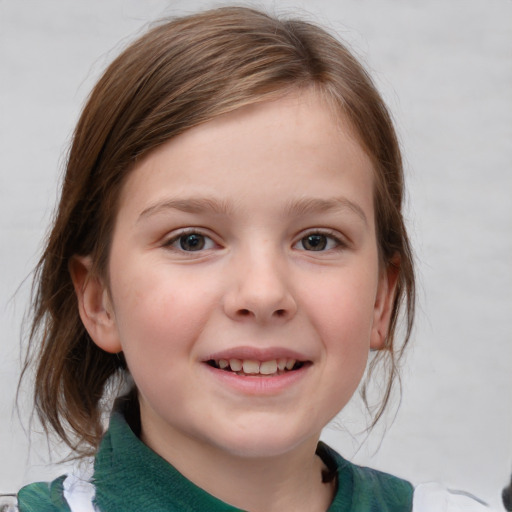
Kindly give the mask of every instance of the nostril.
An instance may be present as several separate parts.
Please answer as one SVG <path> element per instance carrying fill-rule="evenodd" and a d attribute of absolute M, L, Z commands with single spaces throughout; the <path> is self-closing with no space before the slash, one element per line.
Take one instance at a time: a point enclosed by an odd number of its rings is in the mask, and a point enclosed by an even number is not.
<path fill-rule="evenodd" d="M 285 316 L 286 312 L 284 309 L 278 309 L 280 310 L 276 310 L 274 313 L 277 317 L 281 317 Z"/>
<path fill-rule="evenodd" d="M 247 309 L 240 309 L 239 312 L 240 315 L 243 316 L 249 316 L 251 314 L 249 310 Z"/>

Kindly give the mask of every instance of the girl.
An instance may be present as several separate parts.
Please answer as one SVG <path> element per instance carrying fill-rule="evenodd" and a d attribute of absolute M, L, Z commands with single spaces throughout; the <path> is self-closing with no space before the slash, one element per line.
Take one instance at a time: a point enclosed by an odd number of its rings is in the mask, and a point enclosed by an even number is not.
<path fill-rule="evenodd" d="M 20 511 L 278 511 L 428 511 L 485 509 L 478 502 L 431 485 L 415 489 L 405 480 L 351 464 L 318 440 L 322 429 L 347 403 L 361 381 L 371 349 L 370 372 L 382 359 L 390 371 L 374 421 L 379 419 L 389 399 L 398 361 L 409 339 L 414 315 L 414 273 L 410 247 L 402 216 L 403 179 L 400 152 L 389 115 L 369 77 L 347 49 L 321 29 L 305 22 L 275 19 L 248 8 L 223 8 L 161 24 L 131 45 L 109 67 L 93 91 L 76 128 L 57 214 L 37 271 L 30 355 L 36 360 L 35 405 L 43 424 L 52 429 L 80 456 L 94 455 L 94 466 L 47 484 L 37 483 L 23 488 L 18 495 Z M 405 338 L 400 342 L 395 334 L 401 309 L 406 313 Z M 106 432 L 103 420 L 111 399 L 117 396 Z"/>

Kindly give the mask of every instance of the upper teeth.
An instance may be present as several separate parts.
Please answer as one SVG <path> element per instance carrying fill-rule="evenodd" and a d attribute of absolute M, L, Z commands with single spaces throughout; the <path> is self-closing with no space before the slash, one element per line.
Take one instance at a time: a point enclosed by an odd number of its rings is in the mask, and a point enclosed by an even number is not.
<path fill-rule="evenodd" d="M 246 374 L 255 374 L 270 375 L 275 374 L 278 370 L 282 371 L 286 370 L 292 370 L 296 363 L 296 359 L 281 358 L 264 361 L 260 361 L 249 359 L 239 359 L 233 358 L 228 360 L 224 359 L 214 360 L 217 366 L 222 369 L 230 368 L 233 372 L 242 372 Z"/>

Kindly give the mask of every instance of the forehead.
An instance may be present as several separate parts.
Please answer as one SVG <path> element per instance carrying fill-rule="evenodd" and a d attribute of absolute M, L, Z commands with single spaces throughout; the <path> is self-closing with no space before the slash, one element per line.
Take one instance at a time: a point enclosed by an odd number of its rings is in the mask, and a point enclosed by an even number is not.
<path fill-rule="evenodd" d="M 120 208 L 141 212 L 148 208 L 148 204 L 170 196 L 190 196 L 197 194 L 216 197 L 220 201 L 231 202 L 242 208 L 247 204 L 268 204 L 271 198 L 277 206 L 293 198 L 347 195 L 358 201 L 368 214 L 372 212 L 373 167 L 369 158 L 359 143 L 346 119 L 317 92 L 310 90 L 286 95 L 276 100 L 248 105 L 193 128 L 172 139 L 145 157 L 133 170 L 126 182 L 121 195 Z"/>

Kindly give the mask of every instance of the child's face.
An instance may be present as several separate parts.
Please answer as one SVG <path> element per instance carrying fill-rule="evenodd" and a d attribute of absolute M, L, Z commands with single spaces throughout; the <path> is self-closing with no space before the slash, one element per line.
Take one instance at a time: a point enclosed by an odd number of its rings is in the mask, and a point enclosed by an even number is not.
<path fill-rule="evenodd" d="M 387 330 L 394 278 L 379 267 L 374 218 L 372 165 L 347 126 L 312 91 L 238 110 L 191 130 L 165 144 L 142 161 L 129 176 L 122 192 L 109 261 L 110 295 L 101 296 L 106 311 L 101 328 L 92 331 L 94 340 L 109 352 L 123 351 L 140 393 L 143 440 L 159 453 L 172 459 L 176 447 L 248 456 L 279 455 L 306 443 L 316 444 L 320 431 L 350 399 L 364 371 L 370 346 L 380 347 Z M 295 362 L 295 369 L 275 369 Z M 248 375 L 234 373 L 241 365 Z"/>

